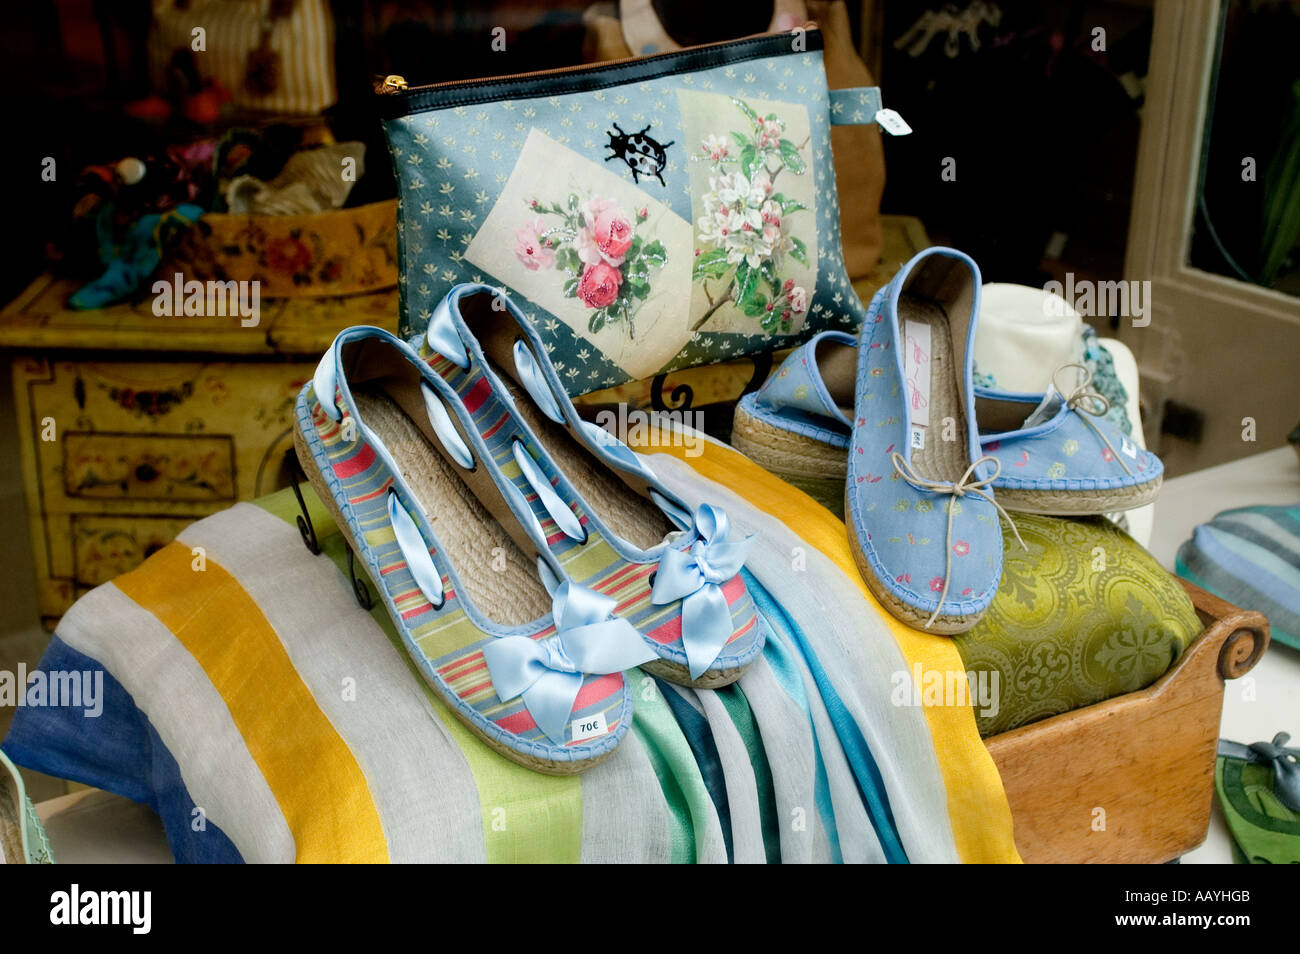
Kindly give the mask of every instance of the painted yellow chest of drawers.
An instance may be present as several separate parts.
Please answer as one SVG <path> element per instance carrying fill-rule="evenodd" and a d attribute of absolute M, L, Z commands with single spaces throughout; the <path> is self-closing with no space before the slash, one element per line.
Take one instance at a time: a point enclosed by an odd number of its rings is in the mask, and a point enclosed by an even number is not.
<path fill-rule="evenodd" d="M 48 627 L 84 592 L 135 566 L 197 518 L 287 485 L 283 457 L 291 444 L 289 428 L 296 394 L 310 377 L 318 358 L 338 330 L 357 323 L 396 328 L 396 291 L 333 299 L 295 299 L 264 303 L 257 326 L 243 328 L 237 318 L 160 318 L 153 314 L 150 301 L 89 312 L 69 312 L 63 305 L 74 286 L 43 276 L 0 313 L 0 344 L 11 364 L 23 476 L 40 611 Z"/>

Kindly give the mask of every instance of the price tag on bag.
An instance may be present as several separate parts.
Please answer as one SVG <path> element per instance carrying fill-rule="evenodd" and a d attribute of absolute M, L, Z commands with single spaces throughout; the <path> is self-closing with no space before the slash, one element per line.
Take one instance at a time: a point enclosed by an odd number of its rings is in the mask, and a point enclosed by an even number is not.
<path fill-rule="evenodd" d="M 896 110 L 886 108 L 876 111 L 875 120 L 885 132 L 897 136 L 907 135 L 913 132 L 912 128 Z"/>

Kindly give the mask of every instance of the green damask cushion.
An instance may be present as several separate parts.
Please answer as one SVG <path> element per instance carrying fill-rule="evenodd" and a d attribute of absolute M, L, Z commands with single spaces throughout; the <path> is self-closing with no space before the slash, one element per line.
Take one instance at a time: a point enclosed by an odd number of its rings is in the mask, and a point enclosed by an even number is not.
<path fill-rule="evenodd" d="M 997 679 L 996 705 L 976 706 L 977 724 L 984 737 L 1146 687 L 1166 672 L 1203 628 L 1182 585 L 1124 532 L 1104 518 L 1068 519 L 1016 513 L 1012 515 L 1029 551 L 1024 551 L 1004 524 L 1004 564 L 1001 584 L 989 611 L 973 629 L 954 638 L 967 668 L 990 689 Z"/>

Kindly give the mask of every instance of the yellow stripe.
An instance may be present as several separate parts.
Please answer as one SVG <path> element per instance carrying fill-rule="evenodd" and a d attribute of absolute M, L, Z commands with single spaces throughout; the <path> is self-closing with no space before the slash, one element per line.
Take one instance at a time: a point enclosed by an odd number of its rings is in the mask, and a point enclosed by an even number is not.
<path fill-rule="evenodd" d="M 734 450 L 714 443 L 706 443 L 703 455 L 691 457 L 682 448 L 649 440 L 644 448 L 683 460 L 701 475 L 727 487 L 754 506 L 776 518 L 834 562 L 861 591 L 888 626 L 910 667 L 920 662 L 923 672 L 965 671 L 965 665 L 952 639 L 916 630 L 896 620 L 880 606 L 861 579 L 849 545 L 845 524 L 807 495 L 768 472 Z M 973 710 L 969 707 L 929 706 L 924 708 L 947 793 L 948 809 L 959 856 L 965 863 L 1016 863 L 1020 861 L 1014 842 L 1011 813 L 999 773 L 978 732 Z"/>
<path fill-rule="evenodd" d="M 197 661 L 227 705 L 233 721 L 277 801 L 294 838 L 299 862 L 388 862 L 387 846 L 378 813 L 362 770 L 301 679 L 279 639 L 256 603 L 231 574 L 208 558 L 204 571 L 193 570 L 191 549 L 174 542 L 163 548 L 145 565 L 115 579 L 116 587 L 160 620 Z"/>

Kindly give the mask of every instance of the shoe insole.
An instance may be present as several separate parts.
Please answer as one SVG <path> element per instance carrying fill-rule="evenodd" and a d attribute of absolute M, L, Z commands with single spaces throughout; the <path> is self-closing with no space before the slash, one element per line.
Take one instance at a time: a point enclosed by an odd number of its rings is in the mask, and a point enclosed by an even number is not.
<path fill-rule="evenodd" d="M 981 435 L 989 435 L 1020 430 L 1025 426 L 1027 419 L 1037 406 L 1032 402 L 1010 401 L 1002 399 L 980 397 L 976 399 L 976 420 Z"/>
<path fill-rule="evenodd" d="M 646 550 L 659 544 L 665 536 L 676 529 L 656 505 L 630 488 L 608 466 L 594 458 L 593 453 L 576 440 L 566 427 L 556 424 L 536 407 L 530 395 L 500 369 L 496 373 L 513 395 L 517 410 L 572 485 L 604 524 L 615 534 L 639 549 Z"/>
<path fill-rule="evenodd" d="M 521 625 L 550 613 L 552 601 L 538 578 L 533 557 L 525 554 L 484 504 L 475 495 L 456 468 L 433 444 L 424 429 L 411 415 L 424 410 L 405 410 L 393 397 L 371 384 L 352 393 L 362 420 L 373 430 L 395 461 L 407 485 L 420 503 L 445 552 L 434 557 L 442 570 L 448 561 L 454 567 L 470 599 L 487 618 L 505 625 Z"/>
<path fill-rule="evenodd" d="M 948 316 L 943 307 L 931 299 L 904 292 L 899 298 L 898 311 L 899 331 L 903 339 L 902 347 L 908 349 L 908 322 L 929 327 L 930 347 L 928 358 L 928 395 L 924 389 L 924 378 L 917 377 L 922 387 L 917 401 L 926 401 L 929 423 L 923 430 L 923 447 L 912 447 L 910 460 L 914 471 L 920 476 L 935 481 L 956 482 L 970 464 L 965 411 L 960 392 L 961 368 L 954 349 Z M 943 440 L 947 419 L 954 421 L 956 440 Z M 913 401 L 912 388 L 904 381 L 903 400 Z M 926 375 L 926 366 L 918 366 L 919 375 Z M 906 353 L 903 357 L 905 372 L 909 367 Z"/>
<path fill-rule="evenodd" d="M 817 347 L 813 358 L 831 400 L 848 420 L 852 421 L 854 417 L 854 401 L 858 356 L 857 346 L 841 344 L 835 341 L 823 340 Z"/>

